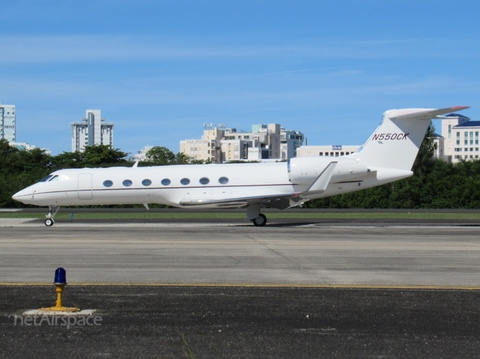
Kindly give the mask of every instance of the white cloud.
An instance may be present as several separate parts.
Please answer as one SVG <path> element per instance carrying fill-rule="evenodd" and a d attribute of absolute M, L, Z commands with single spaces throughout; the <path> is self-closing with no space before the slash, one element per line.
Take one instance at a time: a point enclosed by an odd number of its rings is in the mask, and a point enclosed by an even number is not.
<path fill-rule="evenodd" d="M 178 60 L 229 58 L 247 59 L 270 58 L 290 59 L 307 58 L 370 58 L 430 56 L 448 56 L 448 53 L 443 53 L 436 47 L 432 50 L 431 41 L 408 40 L 392 41 L 367 41 L 351 42 L 323 41 L 316 43 L 306 43 L 298 45 L 255 44 L 230 46 L 226 45 L 212 45 L 216 40 L 204 41 L 203 45 L 193 39 L 187 40 L 155 36 L 89 36 L 74 35 L 70 36 L 4 36 L 0 38 L 0 45 L 6 55 L 0 58 L 0 63 L 42 63 L 81 62 L 124 62 L 135 61 Z"/>

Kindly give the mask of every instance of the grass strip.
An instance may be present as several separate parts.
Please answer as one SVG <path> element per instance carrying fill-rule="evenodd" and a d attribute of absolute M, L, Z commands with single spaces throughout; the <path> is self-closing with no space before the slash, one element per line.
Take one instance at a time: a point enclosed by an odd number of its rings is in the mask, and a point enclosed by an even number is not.
<path fill-rule="evenodd" d="M 480 220 L 480 213 L 476 213 L 422 212 L 390 212 L 386 211 L 364 212 L 308 212 L 302 211 L 297 213 L 293 212 L 270 212 L 266 215 L 270 218 L 287 219 L 389 219 L 414 219 L 423 220 L 427 219 L 446 220 L 452 219 L 467 220 Z M 73 212 L 74 219 L 179 219 L 242 219 L 246 218 L 246 214 L 238 212 L 168 212 L 101 212 L 81 212 L 77 213 L 73 210 L 70 212 L 60 212 L 54 217 L 57 219 L 69 219 Z M 0 212 L 0 218 L 45 218 L 46 213 Z"/>

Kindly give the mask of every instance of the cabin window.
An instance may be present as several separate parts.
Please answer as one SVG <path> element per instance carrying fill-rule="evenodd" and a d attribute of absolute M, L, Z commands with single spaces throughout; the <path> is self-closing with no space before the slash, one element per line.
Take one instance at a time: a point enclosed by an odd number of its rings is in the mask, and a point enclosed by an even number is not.
<path fill-rule="evenodd" d="M 113 184 L 114 183 L 110 180 L 105 180 L 103 183 L 104 186 L 107 187 L 111 187 Z"/>
<path fill-rule="evenodd" d="M 58 175 L 53 176 L 50 180 L 49 178 L 48 182 L 56 181 L 60 180 L 59 179 Z"/>
<path fill-rule="evenodd" d="M 188 178 L 184 178 L 180 180 L 180 183 L 183 185 L 187 185 L 191 182 L 190 181 Z"/>
<path fill-rule="evenodd" d="M 127 179 L 123 181 L 122 184 L 127 187 L 131 186 L 132 185 L 132 181 L 128 179 Z"/>
<path fill-rule="evenodd" d="M 162 186 L 163 185 L 166 186 L 170 185 L 171 182 L 170 179 L 166 179 L 168 178 L 164 179 L 161 181 Z"/>
<path fill-rule="evenodd" d="M 229 179 L 228 181 L 228 178 L 224 177 L 220 177 L 222 178 L 219 178 L 219 182 L 220 184 L 224 184 L 228 183 Z"/>
<path fill-rule="evenodd" d="M 209 183 L 209 179 L 205 177 L 204 177 L 199 180 L 200 184 L 205 185 Z"/>
<path fill-rule="evenodd" d="M 153 182 L 149 179 L 145 179 L 142 181 L 142 185 L 146 186 L 150 186 L 152 183 Z"/>

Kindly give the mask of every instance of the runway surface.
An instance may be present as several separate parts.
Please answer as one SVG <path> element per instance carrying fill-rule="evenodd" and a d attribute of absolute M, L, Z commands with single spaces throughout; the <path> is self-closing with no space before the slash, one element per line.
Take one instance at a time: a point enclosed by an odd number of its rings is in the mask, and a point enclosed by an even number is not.
<path fill-rule="evenodd" d="M 0 283 L 50 283 L 56 267 L 65 267 L 70 283 L 162 284 L 239 285 L 305 285 L 322 286 L 345 285 L 437 286 L 480 287 L 480 226 L 454 223 L 427 225 L 369 220 L 355 223 L 293 220 L 278 221 L 264 227 L 255 227 L 243 220 L 214 220 L 124 221 L 58 222 L 52 227 L 45 227 L 40 220 L 0 219 Z"/>
<path fill-rule="evenodd" d="M 41 220 L 0 219 L 0 358 L 131 358 L 477 358 L 480 348 L 480 228 L 473 222 L 405 221 L 383 220 L 273 220 L 264 228 L 255 227 L 243 220 L 203 220 L 59 221 L 52 227 L 45 227 Z M 67 284 L 63 305 L 95 310 L 99 325 L 63 325 L 62 317 L 55 323 L 22 315 L 25 310 L 55 305 L 54 272 L 58 266 L 67 269 Z"/>

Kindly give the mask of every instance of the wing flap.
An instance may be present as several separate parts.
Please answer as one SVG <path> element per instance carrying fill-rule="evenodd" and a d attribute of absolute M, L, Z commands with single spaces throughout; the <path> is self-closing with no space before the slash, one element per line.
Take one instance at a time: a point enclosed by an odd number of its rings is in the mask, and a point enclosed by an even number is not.
<path fill-rule="evenodd" d="M 221 199 L 201 199 L 187 198 L 183 199 L 179 202 L 179 206 L 203 208 L 241 208 L 250 205 L 259 204 L 276 208 L 283 209 L 290 207 L 290 198 L 298 196 L 300 194 L 291 192 L 292 193 L 257 196 L 238 197 Z"/>

